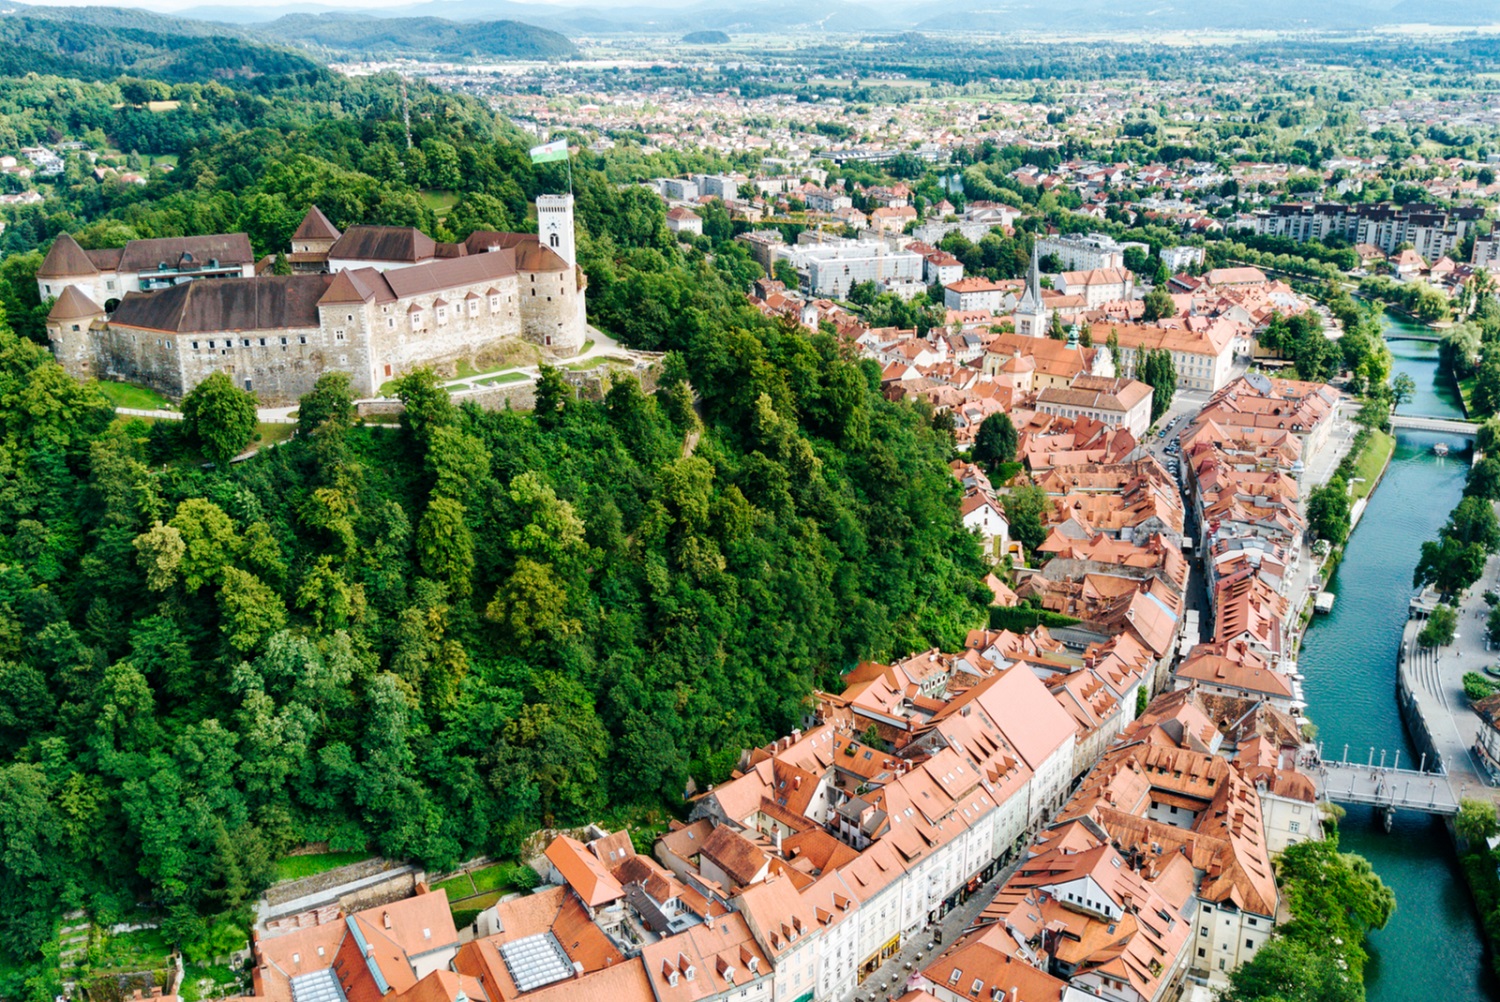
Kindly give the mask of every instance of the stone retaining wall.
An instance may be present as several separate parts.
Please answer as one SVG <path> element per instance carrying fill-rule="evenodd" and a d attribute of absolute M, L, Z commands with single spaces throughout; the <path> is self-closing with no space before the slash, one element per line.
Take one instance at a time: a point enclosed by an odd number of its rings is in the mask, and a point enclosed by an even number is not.
<path fill-rule="evenodd" d="M 278 883 L 267 889 L 265 896 L 267 902 L 273 906 L 336 888 L 344 884 L 370 877 L 387 870 L 395 869 L 403 865 L 380 857 L 372 858 L 295 880 Z"/>

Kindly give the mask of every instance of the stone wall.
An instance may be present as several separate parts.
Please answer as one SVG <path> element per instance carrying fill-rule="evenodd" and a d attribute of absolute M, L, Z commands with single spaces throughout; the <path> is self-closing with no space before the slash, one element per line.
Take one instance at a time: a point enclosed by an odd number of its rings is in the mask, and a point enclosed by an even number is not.
<path fill-rule="evenodd" d="M 388 870 L 398 869 L 403 865 L 380 857 L 372 858 L 295 880 L 278 883 L 267 889 L 265 899 L 273 906 L 335 888 L 347 883 L 367 878 Z"/>

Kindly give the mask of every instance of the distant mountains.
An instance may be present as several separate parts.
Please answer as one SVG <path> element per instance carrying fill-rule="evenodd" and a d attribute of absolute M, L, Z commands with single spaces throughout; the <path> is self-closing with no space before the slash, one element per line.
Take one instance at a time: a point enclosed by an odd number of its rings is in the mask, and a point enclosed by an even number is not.
<path fill-rule="evenodd" d="M 288 75 L 326 73 L 309 57 L 245 37 L 242 33 L 222 25 L 163 16 L 136 9 L 92 7 L 32 7 L 10 3 L 0 15 L 0 75 L 20 75 L 31 72 L 85 79 L 108 79 L 122 74 L 154 78 L 171 83 L 217 79 L 284 78 Z"/>
<path fill-rule="evenodd" d="M 437 17 L 378 17 L 358 14 L 326 13 L 322 14 L 290 14 L 246 30 L 250 33 L 289 45 L 321 49 L 350 55 L 373 56 L 421 55 L 451 58 L 473 58 L 478 57 L 528 59 L 566 58 L 577 55 L 578 49 L 564 34 L 512 20 L 461 23 Z"/>
<path fill-rule="evenodd" d="M 247 79 L 324 72 L 319 63 L 296 49 L 324 58 L 412 56 L 435 58 L 530 59 L 568 58 L 577 54 L 576 46 L 563 34 L 512 20 L 458 22 L 435 17 L 376 17 L 350 13 L 292 14 L 262 24 L 230 24 L 194 18 L 158 14 L 135 8 L 6 5 L 0 16 L 0 74 L 17 75 L 32 72 L 99 80 L 123 74 L 150 77 L 172 83 L 208 79 Z"/>
<path fill-rule="evenodd" d="M 595 0 L 526 3 L 519 0 L 426 0 L 366 11 L 381 16 L 435 16 L 458 21 L 501 19 L 519 21 L 568 35 L 642 33 L 681 35 L 693 31 L 767 32 L 820 30 L 835 33 L 908 30 L 1006 33 L 1019 31 L 1067 34 L 1122 31 L 1175 33 L 1203 29 L 1266 30 L 1361 30 L 1387 25 L 1425 23 L 1458 26 L 1500 23 L 1500 5 L 1488 0 L 1227 0 L 1206 4 L 1192 0 L 949 0 L 915 5 L 903 0 L 807 0 L 798 3 L 785 0 L 705 0 L 608 3 Z M 289 13 L 332 10 L 311 1 L 260 8 L 217 6 L 190 9 L 191 15 L 242 24 L 267 20 Z"/>

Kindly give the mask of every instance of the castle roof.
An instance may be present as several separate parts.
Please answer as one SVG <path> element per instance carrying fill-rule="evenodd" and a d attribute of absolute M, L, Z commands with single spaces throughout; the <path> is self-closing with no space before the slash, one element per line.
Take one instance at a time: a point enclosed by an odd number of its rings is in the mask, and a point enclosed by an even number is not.
<path fill-rule="evenodd" d="M 316 205 L 312 205 L 309 209 L 298 228 L 293 235 L 292 240 L 337 240 L 343 235 L 327 218 Z"/>
<path fill-rule="evenodd" d="M 86 318 L 104 315 L 105 311 L 74 285 L 69 284 L 61 293 L 47 315 L 47 319 L 60 321 Z"/>
<path fill-rule="evenodd" d="M 318 302 L 334 278 L 328 275 L 260 276 L 249 278 L 204 279 L 173 286 L 151 293 L 127 293 L 111 318 L 114 325 L 180 333 L 239 331 L 318 327 Z"/>
<path fill-rule="evenodd" d="M 153 270 L 163 263 L 176 268 L 187 261 L 205 263 L 213 260 L 224 266 L 241 266 L 254 263 L 255 257 L 247 236 L 243 233 L 159 238 L 129 241 L 123 249 L 118 266 L 121 271 L 140 272 Z"/>
<path fill-rule="evenodd" d="M 356 225 L 352 227 L 338 238 L 329 251 L 330 258 L 359 260 L 417 262 L 430 260 L 436 256 L 437 246 L 434 240 L 414 227 Z"/>
<path fill-rule="evenodd" d="M 96 275 L 99 270 L 89 256 L 69 233 L 63 233 L 57 237 L 37 272 L 39 278 L 53 278 Z"/>

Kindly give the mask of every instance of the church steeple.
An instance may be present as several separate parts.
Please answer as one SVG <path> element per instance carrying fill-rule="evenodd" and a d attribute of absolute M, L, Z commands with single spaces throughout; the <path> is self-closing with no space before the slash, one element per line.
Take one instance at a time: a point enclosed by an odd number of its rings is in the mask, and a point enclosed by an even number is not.
<path fill-rule="evenodd" d="M 1047 333 L 1049 313 L 1043 302 L 1040 283 L 1039 259 L 1037 249 L 1034 242 L 1025 290 L 1017 306 L 1014 318 L 1016 332 L 1024 336 L 1037 337 L 1044 337 Z"/>

